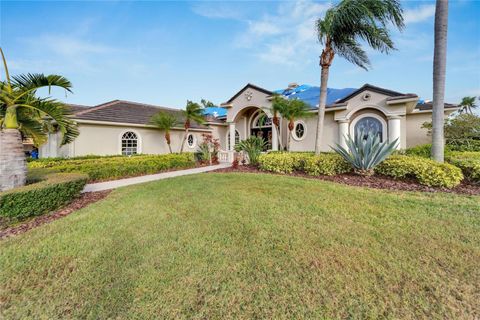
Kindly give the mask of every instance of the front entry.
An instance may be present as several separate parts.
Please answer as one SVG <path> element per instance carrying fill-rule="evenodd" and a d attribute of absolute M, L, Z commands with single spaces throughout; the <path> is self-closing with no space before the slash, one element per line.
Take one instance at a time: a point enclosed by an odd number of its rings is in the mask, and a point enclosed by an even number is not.
<path fill-rule="evenodd" d="M 267 118 L 263 112 L 258 112 L 258 113 L 251 123 L 251 127 L 250 134 L 252 136 L 256 136 L 262 138 L 267 141 L 267 145 L 264 149 L 264 151 L 271 150 L 272 148 L 272 118 Z"/>

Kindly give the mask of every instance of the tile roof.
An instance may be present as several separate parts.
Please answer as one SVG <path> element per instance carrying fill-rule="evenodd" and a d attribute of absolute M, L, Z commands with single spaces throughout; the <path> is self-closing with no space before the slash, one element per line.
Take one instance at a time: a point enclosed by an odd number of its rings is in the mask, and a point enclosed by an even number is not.
<path fill-rule="evenodd" d="M 425 102 L 421 103 L 418 103 L 416 107 L 416 109 L 421 110 L 419 111 L 432 110 L 433 106 L 432 102 Z M 444 103 L 444 108 L 447 109 L 458 108 L 459 106 L 455 104 Z"/>
<path fill-rule="evenodd" d="M 73 107 L 74 112 L 73 119 L 110 122 L 123 123 L 140 124 L 145 125 L 149 124 L 151 117 L 160 111 L 171 113 L 176 115 L 180 122 L 183 122 L 184 117 L 181 110 L 128 101 L 118 100 L 114 100 L 109 102 L 92 107 L 86 108 L 79 108 Z M 204 129 L 208 127 L 194 123 L 193 122 L 190 127 L 195 128 L 200 128 Z"/>

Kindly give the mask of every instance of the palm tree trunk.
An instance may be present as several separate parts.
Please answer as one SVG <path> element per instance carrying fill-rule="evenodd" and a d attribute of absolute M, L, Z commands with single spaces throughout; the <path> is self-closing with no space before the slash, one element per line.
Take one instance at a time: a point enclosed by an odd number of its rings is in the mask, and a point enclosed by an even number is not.
<path fill-rule="evenodd" d="M 0 131 L 0 191 L 4 191 L 25 185 L 26 181 L 26 164 L 21 135 L 19 129 L 4 129 Z"/>
<path fill-rule="evenodd" d="M 315 154 L 319 155 L 321 151 L 321 147 L 323 134 L 324 125 L 325 111 L 327 95 L 327 90 L 329 74 L 329 66 L 322 66 L 321 71 L 321 79 L 320 92 L 319 103 L 317 123 L 317 128 L 315 146 Z"/>
<path fill-rule="evenodd" d="M 292 133 L 289 129 L 288 131 L 287 140 L 287 151 L 290 152 L 291 137 Z"/>
<path fill-rule="evenodd" d="M 432 121 L 432 155 L 433 159 L 439 162 L 444 162 L 444 105 L 445 85 L 446 63 L 448 12 L 448 0 L 436 0 L 435 23 L 434 57 L 433 68 L 433 98 Z"/>
<path fill-rule="evenodd" d="M 189 128 L 185 128 L 185 132 L 184 137 L 183 137 L 181 146 L 180 153 L 183 153 L 184 147 L 184 145 L 188 136 L 189 130 Z"/>
<path fill-rule="evenodd" d="M 277 137 L 279 145 L 279 150 L 283 150 L 283 146 L 281 136 L 280 130 L 278 125 L 277 127 L 275 124 L 275 128 L 277 132 Z"/>

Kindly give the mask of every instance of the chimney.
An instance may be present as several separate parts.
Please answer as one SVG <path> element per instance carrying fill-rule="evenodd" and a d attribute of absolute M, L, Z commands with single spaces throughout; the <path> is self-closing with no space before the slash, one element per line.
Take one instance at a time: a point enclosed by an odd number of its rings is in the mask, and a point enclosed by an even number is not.
<path fill-rule="evenodd" d="M 293 82 L 294 83 L 289 83 L 288 85 L 288 89 L 293 89 L 299 86 L 297 83 Z"/>

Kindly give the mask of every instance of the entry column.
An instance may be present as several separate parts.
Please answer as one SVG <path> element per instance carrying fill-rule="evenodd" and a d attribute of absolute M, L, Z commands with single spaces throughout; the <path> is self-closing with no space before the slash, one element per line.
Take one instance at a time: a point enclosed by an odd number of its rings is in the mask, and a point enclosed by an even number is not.
<path fill-rule="evenodd" d="M 339 145 L 346 149 L 347 148 L 347 144 L 346 141 L 348 133 L 349 121 L 347 120 L 339 120 L 338 123 L 338 132 L 339 138 L 338 136 Z"/>
<path fill-rule="evenodd" d="M 401 145 L 401 117 L 399 116 L 392 116 L 388 117 L 388 138 L 389 142 L 393 142 L 396 139 L 398 139 L 396 149 L 400 149 Z"/>
<path fill-rule="evenodd" d="M 235 122 L 230 122 L 229 125 L 229 161 L 232 162 L 234 161 L 234 157 L 235 139 Z"/>

